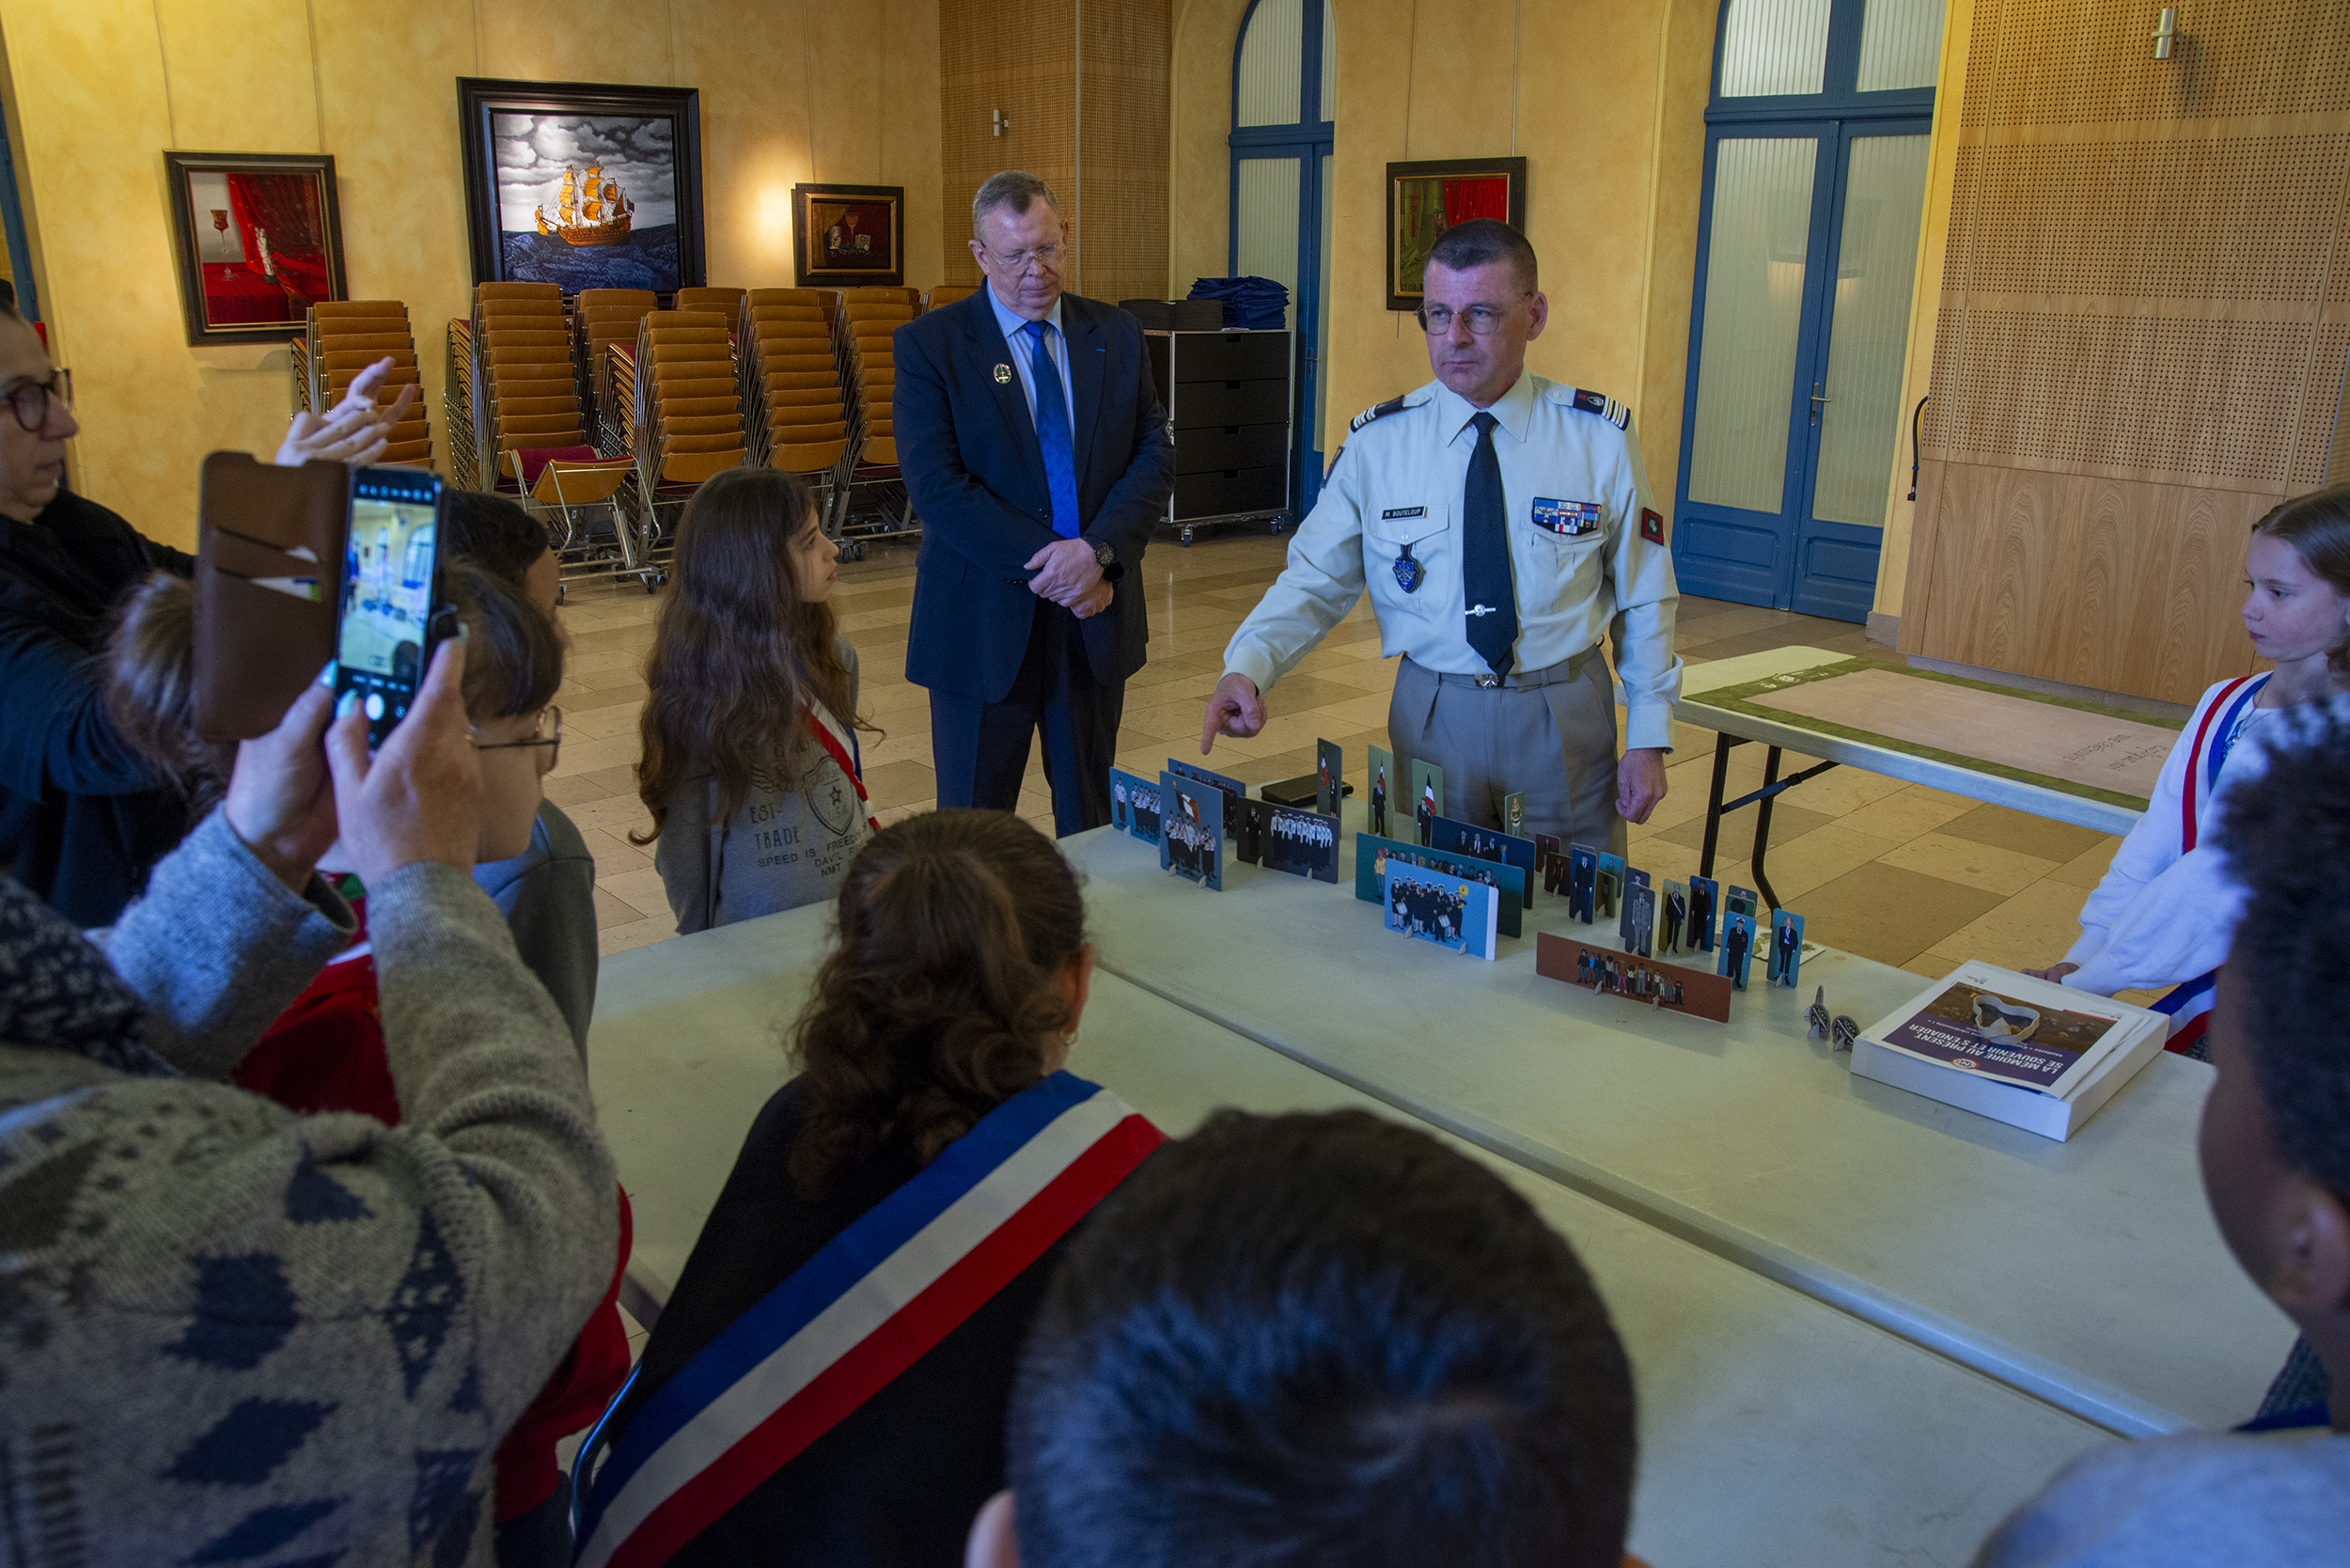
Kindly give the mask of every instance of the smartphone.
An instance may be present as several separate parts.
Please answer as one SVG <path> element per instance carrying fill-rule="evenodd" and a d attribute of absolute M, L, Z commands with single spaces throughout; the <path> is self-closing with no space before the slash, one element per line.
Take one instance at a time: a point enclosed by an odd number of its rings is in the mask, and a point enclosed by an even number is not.
<path fill-rule="evenodd" d="M 337 623 L 336 692 L 338 708 L 344 692 L 357 693 L 368 722 L 368 745 L 376 748 L 412 707 L 435 647 L 449 632 L 453 620 L 440 600 L 439 549 L 444 490 L 439 477 L 428 470 L 400 466 L 357 469 L 352 476 Z"/>

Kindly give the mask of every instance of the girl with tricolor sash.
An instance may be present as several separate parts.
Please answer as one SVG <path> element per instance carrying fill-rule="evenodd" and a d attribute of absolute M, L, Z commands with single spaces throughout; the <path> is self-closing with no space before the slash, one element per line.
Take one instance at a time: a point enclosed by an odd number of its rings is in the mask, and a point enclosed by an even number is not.
<path fill-rule="evenodd" d="M 791 1035 L 797 1073 L 761 1109 L 642 1356 L 636 1379 L 579 1460 L 583 1568 L 645 1568 L 666 1561 L 839 1567 L 956 1564 L 973 1515 L 1005 1483 L 1007 1415 L 1018 1355 L 1069 1231 L 1161 1141 L 1157 1132 L 1106 1091 L 1063 1071 L 1089 994 L 1093 960 L 1075 876 L 1048 839 L 1010 813 L 959 810 L 916 816 L 881 830 L 850 863 L 838 898 L 838 946 L 822 964 Z"/>
<path fill-rule="evenodd" d="M 646 663 L 637 786 L 653 825 L 630 841 L 650 844 L 681 935 L 825 900 L 838 891 L 852 857 L 873 831 L 861 766 L 857 651 L 839 632 L 829 600 L 837 585 L 838 545 L 822 532 L 811 494 L 794 475 L 773 469 L 733 469 L 707 480 L 685 508 L 670 569 L 673 579 Z"/>
<path fill-rule="evenodd" d="M 2255 525 L 2247 556 L 2248 594 L 2241 614 L 2256 657 L 2274 662 L 2273 670 L 2220 682 L 2202 694 L 2166 762 L 2148 809 L 2125 839 L 2081 913 L 2081 935 L 2061 962 L 2033 975 L 2107 996 L 2131 989 L 2163 991 L 2154 1007 L 2172 1017 L 2170 1049 L 2200 1058 L 2217 968 L 2232 941 L 2242 898 L 2211 839 L 2228 790 L 2238 781 L 2265 772 L 2263 738 L 2288 722 L 2282 711 L 2350 692 L 2350 484 L 2322 490 L 2280 505 Z"/>

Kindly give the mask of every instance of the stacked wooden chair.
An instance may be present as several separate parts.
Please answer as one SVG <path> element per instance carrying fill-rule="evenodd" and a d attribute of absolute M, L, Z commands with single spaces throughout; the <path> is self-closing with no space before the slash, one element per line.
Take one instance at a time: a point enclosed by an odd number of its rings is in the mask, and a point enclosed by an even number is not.
<path fill-rule="evenodd" d="M 620 343 L 633 352 L 644 316 L 658 306 L 654 290 L 627 289 L 582 289 L 573 298 L 572 310 L 578 362 L 582 371 L 590 441 L 603 455 L 624 455 L 630 451 L 627 435 L 633 415 L 633 402 L 617 396 L 609 380 L 608 348 Z"/>
<path fill-rule="evenodd" d="M 634 364 L 635 389 L 635 467 L 648 551 L 674 530 L 663 518 L 664 508 L 674 513 L 711 476 L 744 463 L 745 448 L 740 382 L 726 317 L 714 311 L 651 311 L 643 321 Z"/>
<path fill-rule="evenodd" d="M 863 555 L 862 534 L 903 532 L 913 526 L 913 509 L 899 469 L 892 412 L 895 375 L 892 337 L 897 327 L 914 319 L 921 310 L 920 293 L 909 288 L 879 287 L 843 290 L 836 345 L 850 413 L 849 447 L 840 463 L 834 527 L 851 559 Z M 870 527 L 852 525 L 853 510 L 860 499 L 875 504 L 879 517 Z"/>
<path fill-rule="evenodd" d="M 314 304 L 307 314 L 301 355 L 307 380 L 306 406 L 323 416 L 344 397 L 352 380 L 363 370 L 387 356 L 394 361 L 393 368 L 377 389 L 375 400 L 379 408 L 396 400 L 403 386 L 419 385 L 416 350 L 403 302 L 383 301 L 323 301 Z M 389 432 L 390 446 L 378 462 L 383 464 L 431 465 L 431 448 L 428 411 L 420 400 L 412 404 L 402 421 Z"/>
<path fill-rule="evenodd" d="M 478 286 L 473 333 L 475 425 L 484 462 L 498 490 L 514 494 L 549 526 L 550 542 L 559 555 L 575 557 L 589 547 L 598 525 L 609 522 L 621 569 L 635 570 L 637 554 L 628 523 L 614 503 L 632 469 L 626 460 L 603 460 L 588 441 L 573 354 L 573 334 L 556 284 L 487 283 Z"/>
<path fill-rule="evenodd" d="M 746 293 L 737 329 L 749 462 L 818 478 L 822 502 L 828 506 L 833 475 L 848 448 L 847 411 L 833 335 L 838 297 L 829 290 L 763 288 Z"/>
<path fill-rule="evenodd" d="M 473 322 L 467 319 L 452 319 L 447 322 L 444 384 L 445 427 L 449 433 L 449 472 L 452 482 L 460 489 L 478 490 L 484 486 L 475 437 Z"/>
<path fill-rule="evenodd" d="M 966 298 L 978 290 L 973 285 L 936 285 L 924 295 L 924 311 L 934 310 Z"/>
<path fill-rule="evenodd" d="M 744 299 L 748 290 L 744 288 L 729 286 L 682 287 L 675 292 L 671 308 L 680 311 L 716 312 L 723 317 L 731 335 L 740 317 Z"/>

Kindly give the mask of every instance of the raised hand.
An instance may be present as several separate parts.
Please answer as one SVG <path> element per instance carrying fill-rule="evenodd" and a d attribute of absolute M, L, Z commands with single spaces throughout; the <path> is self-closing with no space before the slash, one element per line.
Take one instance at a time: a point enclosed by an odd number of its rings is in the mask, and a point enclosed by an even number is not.
<path fill-rule="evenodd" d="M 375 406 L 376 393 L 395 365 L 388 355 L 359 372 L 349 385 L 342 400 L 323 416 L 306 410 L 294 416 L 276 456 L 277 465 L 297 466 L 307 461 L 337 461 L 359 466 L 373 463 L 388 448 L 389 433 L 413 404 L 418 388 L 413 384 L 403 385 L 393 402 L 380 409 Z"/>
<path fill-rule="evenodd" d="M 415 703 L 371 758 L 367 750 L 367 718 L 352 698 L 326 735 L 342 847 L 363 883 L 370 884 L 409 865 L 432 859 L 467 870 L 474 865 L 479 839 L 480 771 L 461 697 L 465 646 L 452 637 L 440 643 Z"/>

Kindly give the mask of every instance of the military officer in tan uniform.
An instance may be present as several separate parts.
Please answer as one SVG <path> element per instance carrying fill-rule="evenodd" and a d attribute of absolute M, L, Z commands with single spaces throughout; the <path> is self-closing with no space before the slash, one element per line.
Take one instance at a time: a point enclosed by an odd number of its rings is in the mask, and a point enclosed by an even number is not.
<path fill-rule="evenodd" d="M 1386 656 L 1402 655 L 1387 723 L 1399 772 L 1416 757 L 1443 768 L 1448 816 L 1498 827 L 1505 794 L 1525 792 L 1527 830 L 1624 853 L 1627 822 L 1644 822 L 1667 791 L 1664 762 L 1682 667 L 1672 647 L 1677 591 L 1664 528 L 1623 405 L 1526 372 L 1526 348 L 1547 320 L 1533 249 L 1512 227 L 1476 219 L 1447 231 L 1430 254 L 1420 315 L 1436 380 L 1356 416 L 1313 510 L 1295 534 L 1283 573 L 1231 639 L 1203 725 L 1203 754 L 1218 734 L 1249 737 L 1263 728 L 1274 683 L 1370 590 Z M 1622 762 L 1603 633 L 1612 636 L 1627 729 Z"/>

